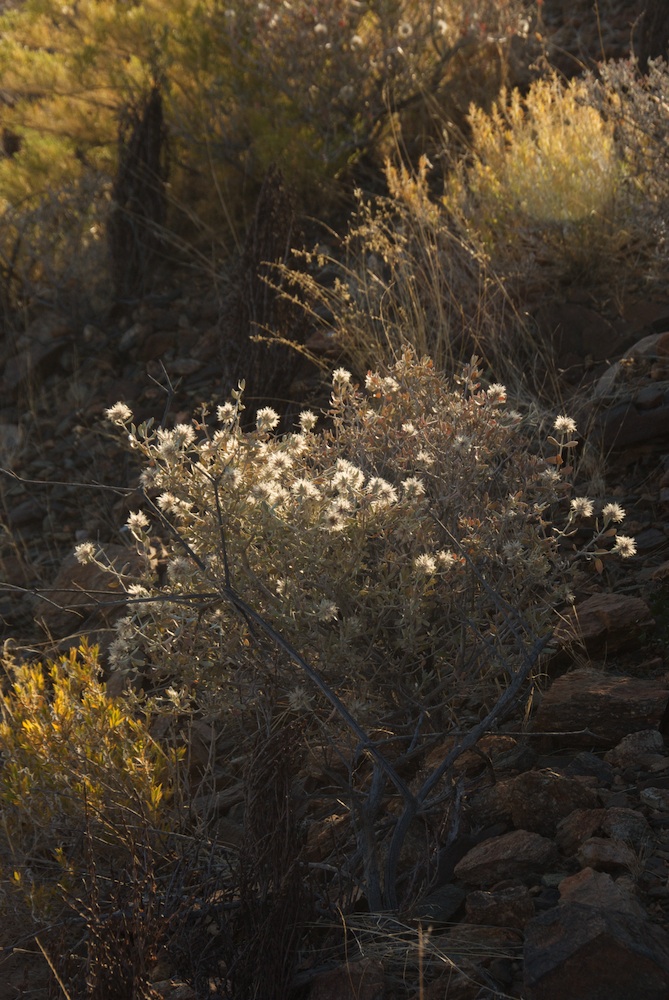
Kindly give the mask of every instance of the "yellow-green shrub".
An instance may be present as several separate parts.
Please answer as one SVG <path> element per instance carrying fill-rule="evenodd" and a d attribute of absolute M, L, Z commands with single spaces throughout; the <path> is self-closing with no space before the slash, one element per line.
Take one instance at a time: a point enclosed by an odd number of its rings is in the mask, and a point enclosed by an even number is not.
<path fill-rule="evenodd" d="M 556 76 L 533 84 L 526 97 L 504 91 L 490 113 L 471 107 L 472 161 L 458 168 L 446 200 L 451 207 L 458 204 L 469 224 L 481 233 L 495 263 L 531 286 L 541 264 L 551 280 L 603 277 L 615 266 L 616 258 L 627 243 L 632 222 L 631 205 L 624 186 L 625 164 L 615 144 L 613 125 L 589 102 L 587 89 L 580 79 L 564 85 Z"/>
<path fill-rule="evenodd" d="M 130 827 L 140 841 L 144 832 L 160 828 L 162 809 L 169 799 L 176 758 L 163 750 L 149 734 L 146 720 L 137 716 L 125 701 L 108 695 L 100 673 L 97 648 L 82 645 L 80 649 L 47 664 L 4 661 L 5 679 L 0 700 L 0 742 L 3 758 L 0 776 L 0 876 L 5 893 L 13 885 L 25 893 L 32 906 L 53 901 L 53 889 L 59 879 L 84 866 L 82 840 L 86 831 L 103 855 L 128 844 Z"/>

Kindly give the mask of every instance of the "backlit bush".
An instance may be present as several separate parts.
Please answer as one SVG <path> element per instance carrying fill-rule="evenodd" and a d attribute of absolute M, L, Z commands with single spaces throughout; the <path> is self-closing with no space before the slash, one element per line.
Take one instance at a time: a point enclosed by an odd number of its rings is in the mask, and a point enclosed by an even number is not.
<path fill-rule="evenodd" d="M 598 280 L 610 276 L 630 240 L 631 227 L 641 228 L 632 218 L 633 201 L 625 187 L 626 165 L 615 144 L 613 124 L 591 105 L 584 82 L 576 80 L 564 85 L 556 77 L 534 83 L 525 99 L 518 91 L 504 92 L 489 114 L 473 106 L 469 109 L 472 134 L 472 162 L 460 166 L 447 197 L 451 207 L 459 203 L 466 219 L 481 233 L 498 267 L 515 277 L 526 294 L 547 281 Z"/>
<path fill-rule="evenodd" d="M 564 600 L 567 578 L 548 524 L 548 506 L 558 500 L 560 476 L 530 454 L 516 414 L 507 410 L 504 386 L 481 387 L 475 364 L 452 387 L 427 359 L 418 363 L 408 352 L 387 374 L 368 373 L 364 389 L 356 387 L 345 369 L 334 372 L 331 413 L 323 430 L 315 429 L 316 416 L 305 411 L 299 432 L 274 438 L 277 415 L 266 409 L 257 414 L 257 431 L 243 434 L 239 426 L 241 395 L 218 409 L 220 430 L 198 421 L 169 429 L 135 426 L 122 403 L 110 410 L 110 417 L 129 431 L 131 444 L 147 462 L 141 481 L 177 534 L 168 534 L 168 584 L 161 593 L 150 581 L 131 595 L 138 601 L 120 623 L 111 654 L 114 666 L 152 678 L 149 683 L 196 682 L 229 711 L 255 704 L 269 683 L 277 683 L 292 703 L 310 705 L 314 694 L 293 667 L 282 664 L 225 600 L 226 564 L 237 592 L 370 718 L 383 719 L 408 704 L 454 707 L 492 695 L 519 653 L 507 616 L 520 616 L 528 628 L 544 628 L 551 606 Z M 131 514 L 127 525 L 141 548 L 150 547 L 161 522 L 141 511 Z M 78 549 L 79 559 L 95 559 L 95 547 L 88 542 Z"/>
<path fill-rule="evenodd" d="M 386 178 L 390 196 L 366 200 L 358 190 L 357 205 L 339 249 L 333 253 L 317 248 L 303 257 L 330 275 L 327 281 L 315 280 L 308 270 L 284 270 L 284 288 L 292 284 L 332 349 L 340 351 L 355 372 L 363 375 L 371 367 L 396 363 L 407 347 L 420 357 L 430 356 L 439 370 L 455 370 L 475 352 L 504 379 L 518 382 L 524 354 L 539 352 L 482 246 L 430 190 L 431 162 L 423 155 L 414 172 L 403 164 L 386 163 Z"/>

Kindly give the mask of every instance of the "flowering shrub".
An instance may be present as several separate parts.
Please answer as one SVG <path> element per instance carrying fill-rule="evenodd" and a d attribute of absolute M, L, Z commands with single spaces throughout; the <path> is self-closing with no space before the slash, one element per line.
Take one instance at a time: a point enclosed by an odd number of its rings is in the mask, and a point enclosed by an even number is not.
<path fill-rule="evenodd" d="M 118 403 L 107 415 L 128 432 L 131 445 L 147 462 L 141 479 L 165 528 L 169 524 L 168 588 L 162 592 L 148 581 L 121 623 L 110 654 L 115 667 L 150 670 L 154 684 L 163 678 L 208 686 L 230 708 L 254 702 L 278 664 L 224 597 L 229 583 L 366 716 L 385 719 L 394 705 L 453 705 L 493 692 L 518 652 L 507 615 L 519 616 L 530 629 L 545 630 L 549 608 L 564 600 L 569 588 L 567 568 L 550 525 L 550 509 L 565 493 L 559 466 L 574 442 L 562 433 L 552 467 L 531 455 L 517 414 L 507 409 L 504 386 L 481 387 L 475 362 L 469 365 L 452 388 L 429 360 L 417 361 L 407 352 L 387 374 L 369 372 L 362 390 L 344 368 L 334 372 L 328 423 L 319 431 L 314 413 L 302 412 L 299 432 L 273 437 L 278 417 L 269 407 L 258 411 L 256 431 L 241 432 L 242 390 L 217 410 L 217 431 L 202 420 L 168 429 L 132 424 L 128 408 Z M 279 683 L 295 706 L 312 702 L 303 679 L 285 666 Z M 130 515 L 127 526 L 141 551 L 154 547 L 149 517 L 141 510 Z M 78 548 L 79 559 L 95 559 L 95 548 L 89 542 Z"/>

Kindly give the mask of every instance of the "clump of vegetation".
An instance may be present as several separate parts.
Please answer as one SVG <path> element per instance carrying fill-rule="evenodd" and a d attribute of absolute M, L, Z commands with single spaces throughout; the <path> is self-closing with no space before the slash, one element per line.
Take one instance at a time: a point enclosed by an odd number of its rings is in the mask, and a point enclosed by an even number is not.
<path fill-rule="evenodd" d="M 173 600 L 162 601 L 148 580 L 145 598 L 122 623 L 111 653 L 114 664 L 128 669 L 144 662 L 153 674 L 206 686 L 224 696 L 228 709 L 254 703 L 265 684 L 256 674 L 266 653 L 248 641 L 247 624 L 233 609 L 217 602 L 208 610 L 188 595 L 216 592 L 231 585 L 348 696 L 365 708 L 365 717 L 387 718 L 388 710 L 410 701 L 441 703 L 443 690 L 466 699 L 504 672 L 487 647 L 500 639 L 498 601 L 532 620 L 565 596 L 561 570 L 544 527 L 545 505 L 557 499 L 552 476 L 527 450 L 516 414 L 506 412 L 504 386 L 481 387 L 477 367 L 472 364 L 453 389 L 428 360 L 418 362 L 407 352 L 386 375 L 369 372 L 363 392 L 343 368 L 334 372 L 329 426 L 318 432 L 314 413 L 303 412 L 300 432 L 273 438 L 278 416 L 269 407 L 258 411 L 255 432 L 240 431 L 241 393 L 218 410 L 219 431 L 201 421 L 169 429 L 135 426 L 121 405 L 112 411 L 148 464 L 141 481 L 155 498 L 155 512 L 174 526 L 168 570 Z M 153 545 L 150 519 L 141 511 L 130 515 L 128 526 L 141 549 Z M 293 699 L 312 696 L 290 669 L 281 684 Z M 92 545 L 78 548 L 80 558 L 94 558 Z"/>
<path fill-rule="evenodd" d="M 73 7 L 50 1 L 17 5 L 0 17 L 0 62 L 5 97 L 1 117 L 7 155 L 0 160 L 0 253 L 7 281 L 31 287 L 46 280 L 58 287 L 72 280 L 72 250 L 79 239 L 79 267 L 85 257 L 91 264 L 79 277 L 79 287 L 86 287 L 102 262 L 97 243 L 104 236 L 110 210 L 120 210 L 136 221 L 137 206 L 123 187 L 122 197 L 112 188 L 122 161 L 124 122 L 140 115 L 151 95 L 159 92 L 164 114 L 163 165 L 169 164 L 169 212 L 153 221 L 162 231 L 164 256 L 183 253 L 188 240 L 220 243 L 225 232 L 228 250 L 243 228 L 265 172 L 276 160 L 291 179 L 301 206 L 323 212 L 327 199 L 338 200 L 337 182 L 364 153 L 372 157 L 401 134 L 403 119 L 426 119 L 428 129 L 466 65 L 483 61 L 476 74 L 478 81 L 499 76 L 499 60 L 489 58 L 491 50 L 504 54 L 512 37 L 529 31 L 521 0 L 468 4 L 455 0 L 440 5 L 414 0 L 387 4 L 332 2 L 317 10 L 303 0 L 293 4 L 231 0 L 227 5 L 181 0 L 167 4 L 146 0 L 128 5 L 93 1 Z M 154 168 L 156 189 L 163 189 L 163 167 Z"/>
<path fill-rule="evenodd" d="M 310 266 L 316 265 L 329 276 L 327 281 L 317 280 L 306 270 L 281 268 L 285 288 L 293 288 L 331 351 L 340 351 L 355 373 L 363 377 L 370 368 L 397 363 L 407 347 L 419 357 L 429 356 L 439 371 L 452 371 L 474 353 L 504 379 L 518 384 L 521 359 L 542 353 L 496 273 L 481 242 L 431 191 L 431 162 L 422 155 L 415 170 L 386 161 L 385 172 L 389 195 L 366 200 L 358 189 L 356 210 L 349 219 L 348 230 L 335 251 L 316 250 L 302 255 Z"/>
<path fill-rule="evenodd" d="M 169 429 L 133 424 L 131 412 L 121 403 L 109 411 L 147 463 L 141 478 L 153 501 L 154 526 L 144 510 L 131 514 L 127 524 L 141 552 L 154 547 L 153 532 L 169 530 L 168 594 L 146 580 L 129 615 L 120 622 L 111 655 L 116 668 L 150 671 L 152 679 L 206 687 L 228 712 L 256 707 L 271 678 L 294 704 L 311 704 L 312 694 L 292 668 L 282 666 L 248 635 L 249 624 L 225 598 L 231 588 L 289 642 L 302 651 L 332 685 L 358 705 L 366 720 L 388 718 L 411 703 L 451 712 L 455 703 L 485 702 L 503 681 L 515 639 L 502 625 L 509 607 L 532 629 L 541 630 L 551 607 L 564 601 L 570 585 L 567 565 L 558 547 L 559 504 L 564 492 L 560 452 L 572 450 L 564 434 L 552 468 L 531 454 L 518 414 L 506 408 L 506 388 L 495 383 L 484 390 L 474 361 L 452 387 L 427 358 L 419 362 L 408 350 L 387 374 L 368 372 L 363 391 L 344 368 L 335 370 L 327 424 L 319 432 L 315 413 L 302 412 L 299 432 L 273 437 L 278 415 L 269 407 L 258 411 L 256 431 L 241 431 L 242 392 L 217 410 L 218 431 L 203 419 Z M 81 560 L 96 559 L 95 546 L 86 542 L 76 550 Z"/>
<path fill-rule="evenodd" d="M 447 199 L 450 206 L 459 206 L 462 216 L 482 237 L 499 272 L 511 276 L 518 294 L 525 300 L 549 284 L 607 281 L 637 248 L 635 243 L 643 229 L 643 203 L 650 194 L 628 183 L 629 165 L 616 140 L 614 122 L 593 105 L 590 88 L 580 79 L 563 84 L 556 76 L 535 82 L 524 98 L 516 89 L 509 93 L 503 90 L 490 113 L 473 106 L 469 109 L 472 134 L 472 161 L 460 164 L 450 183 Z"/>
<path fill-rule="evenodd" d="M 66 932 L 88 927 L 89 963 L 95 950 L 100 958 L 88 972 L 89 987 L 109 973 L 124 982 L 134 974 L 136 984 L 146 972 L 156 928 L 137 908 L 154 877 L 151 863 L 164 833 L 179 820 L 171 805 L 182 749 L 161 745 L 150 735 L 150 724 L 127 699 L 110 697 L 102 677 L 96 648 L 84 645 L 58 660 L 41 663 L 19 663 L 4 657 L 5 678 L 0 703 L 0 739 L 4 756 L 0 776 L 0 889 L 5 922 L 11 914 L 11 936 L 3 934 L 3 945 L 11 947 L 25 935 L 27 942 L 51 925 L 61 933 L 61 943 L 75 940 Z M 120 905 L 128 905 L 127 920 L 114 922 L 108 914 Z M 132 954 L 128 936 L 133 927 L 143 937 Z M 86 994 L 92 997 L 121 995 L 99 989 Z M 125 948 L 114 957 L 113 938 L 119 946 L 125 933 Z M 120 897 L 117 892 L 118 883 L 126 884 Z M 47 931 L 43 943 L 54 940 Z M 128 890 L 135 879 L 135 894 Z"/>
<path fill-rule="evenodd" d="M 572 284 L 600 287 L 614 279 L 621 289 L 646 282 L 655 277 L 667 256 L 657 208 L 667 199 L 666 170 L 660 165 L 663 112 L 658 112 L 667 69 L 654 63 L 647 78 L 641 77 L 631 62 L 602 66 L 598 73 L 564 83 L 556 75 L 534 82 L 526 95 L 503 89 L 490 112 L 472 105 L 470 111 L 472 158 L 459 162 L 448 182 L 446 202 L 453 211 L 460 211 L 465 227 L 481 236 L 498 274 L 511 279 L 510 290 L 524 302 L 532 301 L 538 294 Z"/>

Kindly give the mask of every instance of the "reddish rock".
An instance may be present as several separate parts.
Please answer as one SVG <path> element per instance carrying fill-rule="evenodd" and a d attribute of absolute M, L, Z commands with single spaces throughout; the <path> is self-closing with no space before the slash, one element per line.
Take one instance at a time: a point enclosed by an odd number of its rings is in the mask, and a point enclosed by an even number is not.
<path fill-rule="evenodd" d="M 471 797 L 469 804 L 477 825 L 483 828 L 502 823 L 511 826 L 511 814 L 507 796 L 509 782 L 501 781 L 482 789 Z"/>
<path fill-rule="evenodd" d="M 383 1000 L 386 994 L 383 964 L 379 960 L 369 959 L 362 959 L 319 974 L 312 982 L 308 996 L 310 1000 Z"/>
<path fill-rule="evenodd" d="M 605 808 L 596 808 L 592 809 L 582 809 L 576 810 L 562 820 L 558 827 L 555 838 L 557 845 L 566 856 L 570 857 L 577 851 L 581 844 L 590 838 L 601 829 L 601 825 L 606 813 Z"/>
<path fill-rule="evenodd" d="M 555 640 L 564 648 L 574 644 L 585 649 L 589 653 L 604 651 L 610 652 L 626 647 L 635 642 L 639 629 L 653 622 L 649 608 L 642 599 L 621 594 L 602 593 L 594 595 L 576 606 L 571 610 L 564 623 L 555 630 Z"/>
<path fill-rule="evenodd" d="M 663 737 L 657 729 L 648 729 L 632 733 L 623 738 L 613 749 L 608 751 L 604 757 L 605 761 L 616 767 L 635 767 L 641 769 L 647 769 L 653 764 L 666 755 Z"/>
<path fill-rule="evenodd" d="M 549 770 L 526 772 L 505 783 L 505 798 L 515 827 L 549 836 L 554 836 L 559 821 L 577 809 L 594 809 L 600 804 L 595 791 L 573 778 L 568 778 Z"/>
<path fill-rule="evenodd" d="M 469 923 L 521 929 L 535 914 L 534 904 L 528 889 L 524 886 L 514 886 L 493 892 L 479 890 L 468 894 L 466 901 L 466 918 Z"/>
<path fill-rule="evenodd" d="M 604 909 L 645 919 L 645 912 L 638 900 L 608 874 L 586 867 L 576 874 L 565 878 L 559 883 L 560 902 L 577 903 L 599 909 Z"/>
<path fill-rule="evenodd" d="M 526 1000 L 631 1000 L 665 1000 L 669 994 L 669 936 L 664 929 L 639 915 L 603 906 L 566 901 L 536 917 L 525 926 L 524 973 Z"/>
<path fill-rule="evenodd" d="M 623 807 L 610 807 L 606 811 L 601 824 L 601 830 L 607 836 L 616 840 L 623 841 L 636 847 L 644 847 L 652 836 L 652 832 L 644 816 L 636 810 Z"/>
<path fill-rule="evenodd" d="M 505 879 L 521 879 L 530 874 L 543 871 L 557 860 L 557 850 L 552 841 L 533 832 L 522 830 L 516 830 L 509 833 L 483 841 L 468 852 L 455 867 L 455 876 L 465 882 L 481 886 L 489 886 Z"/>
<path fill-rule="evenodd" d="M 589 867 L 601 871 L 616 872 L 633 867 L 637 862 L 637 856 L 633 849 L 623 842 L 603 837 L 591 837 L 582 844 L 577 855 L 579 862 L 583 867 Z"/>
<path fill-rule="evenodd" d="M 643 679 L 610 675 L 591 668 L 583 668 L 564 675 L 555 681 L 545 696 L 533 720 L 534 732 L 544 734 L 541 742 L 551 749 L 578 747 L 611 748 L 631 732 L 659 726 L 669 699 L 669 677 Z"/>

